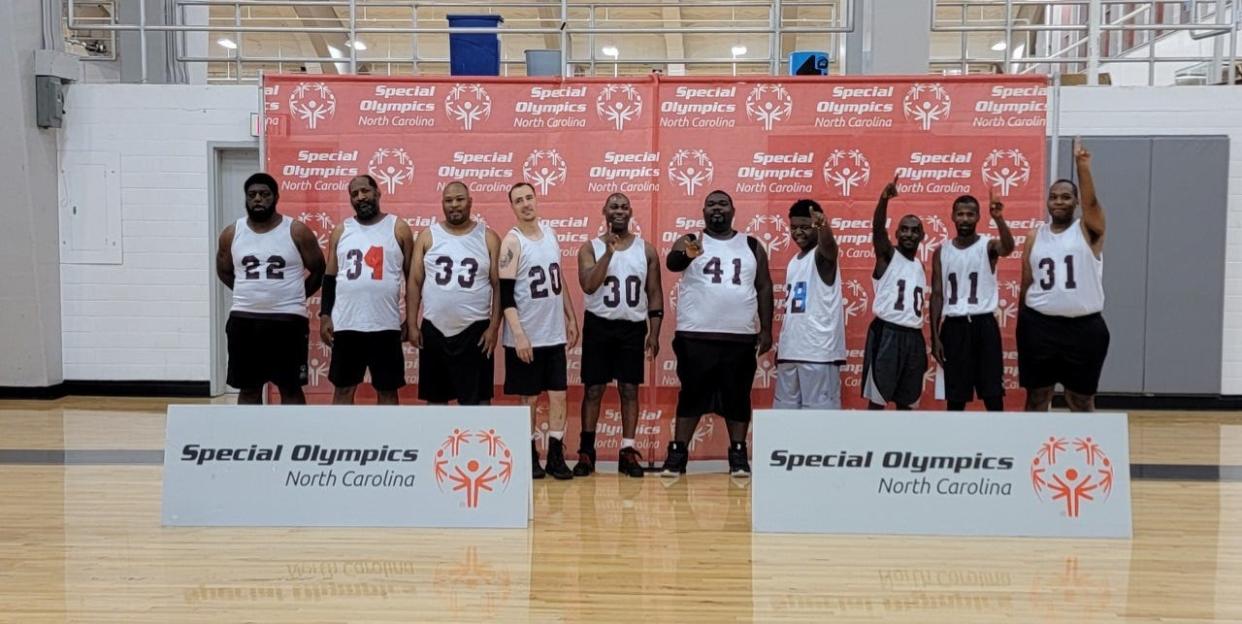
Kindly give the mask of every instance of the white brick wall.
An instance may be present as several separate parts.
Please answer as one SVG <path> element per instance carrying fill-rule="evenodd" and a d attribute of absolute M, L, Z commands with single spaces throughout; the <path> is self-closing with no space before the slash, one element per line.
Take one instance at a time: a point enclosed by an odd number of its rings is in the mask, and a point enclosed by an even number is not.
<path fill-rule="evenodd" d="M 118 379 L 207 380 L 210 376 L 209 290 L 214 282 L 210 258 L 215 232 L 208 232 L 208 141 L 249 141 L 249 114 L 257 109 L 255 87 L 98 85 L 71 86 L 61 151 L 110 151 L 121 155 L 124 258 L 123 265 L 62 265 L 62 281 L 65 379 L 111 380 Z M 1226 134 L 1231 137 L 1222 383 L 1223 394 L 1242 394 L 1242 89 L 1217 87 L 1078 87 L 1062 89 L 1061 132 L 1066 135 L 1161 135 Z"/>
<path fill-rule="evenodd" d="M 64 375 L 69 380 L 206 380 L 210 379 L 210 289 L 215 279 L 210 266 L 215 234 L 208 231 L 209 210 L 208 142 L 249 142 L 250 113 L 257 111 L 257 89 L 252 86 L 169 86 L 105 84 L 75 84 L 68 89 L 66 123 L 61 135 L 61 156 L 76 152 L 109 152 L 119 154 L 122 210 L 123 258 L 122 264 L 62 264 L 62 308 Z"/>
<path fill-rule="evenodd" d="M 1225 87 L 1076 87 L 1062 89 L 1060 125 L 1062 135 L 1229 135 L 1230 153 L 1228 193 L 1221 394 L 1242 394 L 1242 89 Z"/>

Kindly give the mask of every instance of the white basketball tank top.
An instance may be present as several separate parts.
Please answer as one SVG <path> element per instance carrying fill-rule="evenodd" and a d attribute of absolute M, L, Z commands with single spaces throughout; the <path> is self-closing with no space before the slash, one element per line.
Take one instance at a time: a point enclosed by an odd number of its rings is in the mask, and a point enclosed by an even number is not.
<path fill-rule="evenodd" d="M 1081 221 L 1077 218 L 1070 227 L 1060 233 L 1053 233 L 1049 224 L 1043 224 L 1037 229 L 1034 246 L 1028 259 L 1033 278 L 1026 295 L 1026 305 L 1037 312 L 1050 316 L 1079 317 L 1101 312 L 1104 306 L 1104 293 L 1102 283 L 1102 258 L 1096 258 L 1086 238 Z"/>
<path fill-rule="evenodd" d="M 845 324 L 840 272 L 838 268 L 833 285 L 829 286 L 821 279 L 816 264 L 816 249 L 812 250 L 800 258 L 796 256 L 790 260 L 786 273 L 784 316 L 777 350 L 779 361 L 817 362 L 828 363 L 846 359 L 844 335 Z"/>
<path fill-rule="evenodd" d="M 400 329 L 400 308 L 403 255 L 395 234 L 396 216 L 389 214 L 375 224 L 362 225 L 352 216 L 343 222 L 343 232 L 337 243 L 337 299 L 332 314 L 334 330 L 373 332 Z"/>
<path fill-rule="evenodd" d="M 967 249 L 958 249 L 950 239 L 940 247 L 941 278 L 944 297 L 943 315 L 952 317 L 994 313 L 998 305 L 998 284 L 990 262 L 988 249 L 990 236 L 980 235 L 979 239 Z"/>
<path fill-rule="evenodd" d="M 884 274 L 879 280 L 873 280 L 875 295 L 872 312 L 875 316 L 885 321 L 901 326 L 913 328 L 922 328 L 924 323 L 923 310 L 928 297 L 926 275 L 921 262 L 907 259 L 901 252 L 895 250 Z"/>
<path fill-rule="evenodd" d="M 677 319 L 677 331 L 741 334 L 757 334 L 759 330 L 757 311 L 757 295 L 754 282 L 757 268 L 757 261 L 748 244 L 746 234 L 736 233 L 730 240 L 719 240 L 706 235 L 699 236 L 702 246 L 702 254 L 693 259 L 683 273 L 678 286 Z"/>
<path fill-rule="evenodd" d="M 593 293 L 584 296 L 586 310 L 599 317 L 612 320 L 643 321 L 647 318 L 647 296 L 645 290 L 646 285 L 647 261 L 644 240 L 636 235 L 627 249 L 614 252 L 607 269 L 607 275 L 602 285 Z M 604 241 L 597 238 L 592 240 L 592 245 L 597 261 L 604 255 L 606 248 Z"/>
<path fill-rule="evenodd" d="M 441 223 L 435 222 L 429 228 L 432 242 L 423 259 L 425 273 L 422 288 L 422 315 L 446 336 L 455 336 L 475 322 L 490 319 L 493 294 L 489 276 L 491 263 L 486 241 L 486 226 L 476 223 L 467 234 L 457 235 L 446 230 Z"/>
<path fill-rule="evenodd" d="M 231 250 L 235 277 L 230 311 L 263 314 L 289 314 L 307 317 L 304 267 L 300 253 L 292 239 L 292 218 L 280 216 L 281 221 L 272 230 L 265 233 L 256 233 L 249 226 L 246 218 L 239 219 L 235 224 Z"/>
<path fill-rule="evenodd" d="M 560 265 L 561 255 L 555 232 L 548 226 L 541 224 L 542 237 L 538 240 L 530 240 L 517 229 L 513 229 L 520 243 L 520 254 L 515 287 L 515 298 L 519 319 L 526 335 L 533 347 L 560 345 L 567 343 L 563 301 L 564 280 Z M 502 345 L 516 348 L 516 342 L 506 322 Z"/>

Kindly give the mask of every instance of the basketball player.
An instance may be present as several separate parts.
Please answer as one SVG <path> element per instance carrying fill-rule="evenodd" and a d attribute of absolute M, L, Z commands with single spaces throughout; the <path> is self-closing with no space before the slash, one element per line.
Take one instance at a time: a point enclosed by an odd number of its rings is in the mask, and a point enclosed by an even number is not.
<path fill-rule="evenodd" d="M 369 369 L 379 405 L 397 405 L 398 391 L 405 384 L 402 322 L 400 317 L 401 277 L 409 273 L 414 243 L 410 228 L 405 221 L 381 211 L 379 187 L 370 175 L 360 175 L 350 181 L 348 192 L 355 214 L 336 227 L 331 235 L 320 315 L 320 338 L 333 349 L 328 378 L 335 387 L 333 404 L 352 405 L 357 387 Z"/>
<path fill-rule="evenodd" d="M 999 296 L 995 273 L 998 258 L 1011 255 L 1015 246 L 1014 238 L 1003 217 L 1003 204 L 994 197 L 989 189 L 990 215 L 1000 235 L 997 239 L 975 232 L 981 213 L 978 200 L 969 194 L 958 197 L 953 204 L 952 217 L 956 230 L 956 237 L 936 249 L 932 258 L 931 336 L 933 356 L 943 369 L 945 395 L 948 411 L 961 411 L 977 395 L 984 403 L 988 411 L 1003 411 L 1003 360 L 1000 330 L 995 317 Z"/>
<path fill-rule="evenodd" d="M 1027 390 L 1026 411 L 1045 411 L 1049 409 L 1055 384 L 1064 386 L 1066 401 L 1071 411 L 1093 411 L 1095 395 L 1110 341 L 1109 330 L 1101 314 L 1104 304 L 1102 281 L 1102 254 L 1105 232 L 1105 216 L 1095 192 L 1090 166 L 1091 156 L 1077 137 L 1074 141 L 1074 156 L 1080 187 L 1069 180 L 1058 180 L 1050 187 L 1047 206 L 1051 222 L 1037 226 L 1026 239 L 1026 260 L 1023 264 L 1022 291 L 1024 305 L 1020 308 L 1017 330 L 1020 385 Z M 1075 219 L 1075 208 L 1082 207 L 1080 218 Z"/>
<path fill-rule="evenodd" d="M 560 248 L 554 230 L 538 221 L 536 194 L 532 185 L 522 182 L 511 186 L 509 197 L 518 224 L 504 237 L 501 245 L 499 267 L 501 302 L 505 323 L 503 342 L 505 349 L 505 393 L 519 395 L 523 404 L 531 407 L 533 479 L 543 478 L 545 471 L 540 465 L 535 440 L 537 429 L 535 405 L 540 394 L 547 392 L 549 403 L 549 433 L 546 472 L 558 479 L 571 479 L 573 475 L 565 462 L 563 437 L 565 432 L 567 375 L 566 350 L 577 344 L 578 332 L 574 310 L 568 297 L 563 296 Z"/>
<path fill-rule="evenodd" d="M 582 337 L 582 381 L 585 387 L 581 410 L 582 427 L 578 461 L 573 470 L 574 476 L 588 476 L 596 464 L 595 434 L 603 394 L 608 383 L 616 379 L 621 404 L 622 438 L 618 467 L 620 473 L 640 479 L 644 474 L 635 442 L 638 417 L 638 386 L 644 382 L 644 351 L 653 359 L 658 354 L 663 305 L 660 270 L 654 247 L 629 230 L 632 213 L 630 201 L 624 194 L 615 193 L 607 198 L 603 210 L 608 232 L 583 244 L 578 253 L 579 280 L 586 297 Z"/>
<path fill-rule="evenodd" d="M 307 360 L 309 329 L 306 299 L 320 288 L 324 270 L 324 259 L 314 233 L 305 225 L 277 212 L 279 194 L 277 182 L 267 173 L 255 173 L 244 182 L 247 216 L 226 227 L 219 236 L 216 263 L 217 277 L 233 291 L 231 308 L 226 327 L 228 358 L 227 384 L 239 389 L 238 404 L 261 404 L 263 386 L 270 381 L 277 386 L 283 404 L 302 404 L 306 402 L 302 388 L 307 382 Z"/>
<path fill-rule="evenodd" d="M 786 271 L 785 314 L 777 348 L 777 372 L 774 409 L 841 409 L 841 387 L 840 366 L 845 363 L 844 312 L 838 261 L 838 244 L 819 204 L 811 199 L 800 199 L 789 208 L 791 237 L 799 249 L 799 254 L 790 260 Z"/>
<path fill-rule="evenodd" d="M 420 349 L 418 398 L 433 404 L 445 404 L 454 399 L 461 405 L 489 405 L 493 394 L 494 370 L 492 357 L 500 324 L 499 298 L 492 295 L 499 290 L 497 264 L 500 240 L 496 233 L 471 218 L 472 199 L 465 183 L 454 181 L 445 186 L 442 196 L 443 222 L 433 224 L 419 234 L 415 241 L 407 287 L 407 333 L 409 341 Z M 423 313 L 421 325 L 416 320 L 421 305 Z"/>
<path fill-rule="evenodd" d="M 756 239 L 733 230 L 735 209 L 730 195 L 717 189 L 706 196 L 703 211 L 705 226 L 702 238 L 687 233 L 675 242 L 665 262 L 669 270 L 683 273 L 678 289 L 677 326 L 673 346 L 677 359 L 677 375 L 680 383 L 674 441 L 670 442 L 662 474 L 669 477 L 685 473 L 688 459 L 688 445 L 703 414 L 716 413 L 725 419 L 730 439 L 728 458 L 732 477 L 750 476 L 746 439 L 752 413 L 751 390 L 757 366 L 757 355 L 766 354 L 772 347 L 773 289 L 766 252 Z"/>
<path fill-rule="evenodd" d="M 922 330 L 924 322 L 923 307 L 927 287 L 925 269 L 916 255 L 924 236 L 923 224 L 917 216 L 907 214 L 899 221 L 896 249 L 890 240 L 887 230 L 887 210 L 889 201 L 898 195 L 896 176 L 882 191 L 873 216 L 873 246 L 875 254 L 873 320 L 869 327 L 865 344 L 863 372 L 863 396 L 869 400 L 869 409 L 882 409 L 891 401 L 900 410 L 910 410 L 917 404 L 922 392 L 923 378 L 927 368 L 926 345 Z"/>

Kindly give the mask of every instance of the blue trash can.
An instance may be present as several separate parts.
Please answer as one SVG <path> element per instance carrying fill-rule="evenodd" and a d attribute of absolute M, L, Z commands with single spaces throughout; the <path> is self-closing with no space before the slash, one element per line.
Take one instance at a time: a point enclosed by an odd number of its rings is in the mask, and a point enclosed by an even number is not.
<path fill-rule="evenodd" d="M 450 68 L 452 76 L 500 76 L 500 46 L 498 34 L 476 33 L 465 33 L 457 34 L 451 33 L 449 37 L 450 53 Z M 450 27 L 474 28 L 497 27 L 504 22 L 502 15 L 463 15 L 446 15 Z"/>
<path fill-rule="evenodd" d="M 790 54 L 790 75 L 828 75 L 829 61 L 830 56 L 827 52 L 817 51 L 795 51 Z"/>

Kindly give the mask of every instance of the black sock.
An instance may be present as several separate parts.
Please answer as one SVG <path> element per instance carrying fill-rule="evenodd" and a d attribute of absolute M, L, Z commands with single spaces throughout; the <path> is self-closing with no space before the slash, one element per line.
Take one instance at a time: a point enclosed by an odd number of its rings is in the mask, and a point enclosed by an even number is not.
<path fill-rule="evenodd" d="M 746 444 L 745 441 L 731 441 L 731 447 L 736 450 L 744 449 Z"/>
<path fill-rule="evenodd" d="M 579 451 L 595 451 L 595 443 L 596 433 L 593 431 L 582 431 L 580 434 L 580 442 Z"/>
<path fill-rule="evenodd" d="M 962 401 L 947 401 L 947 411 L 964 411 L 966 406 L 966 402 Z"/>

